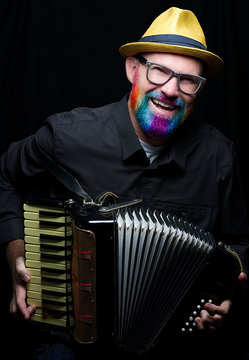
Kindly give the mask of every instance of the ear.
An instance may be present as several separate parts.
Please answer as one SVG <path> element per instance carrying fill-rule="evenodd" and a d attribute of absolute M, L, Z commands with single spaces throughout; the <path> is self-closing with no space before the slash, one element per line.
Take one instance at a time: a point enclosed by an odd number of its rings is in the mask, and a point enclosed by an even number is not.
<path fill-rule="evenodd" d="M 125 65 L 127 78 L 133 85 L 135 75 L 138 62 L 136 58 L 134 57 L 127 57 L 125 63 Z"/>

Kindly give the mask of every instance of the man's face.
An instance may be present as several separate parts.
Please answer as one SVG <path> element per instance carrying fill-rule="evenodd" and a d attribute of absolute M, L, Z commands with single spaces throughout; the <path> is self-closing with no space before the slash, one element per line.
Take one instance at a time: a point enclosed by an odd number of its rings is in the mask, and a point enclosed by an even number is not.
<path fill-rule="evenodd" d="M 175 131 L 185 120 L 191 111 L 196 95 L 188 95 L 179 90 L 176 77 L 172 77 L 168 82 L 163 85 L 156 85 L 150 82 L 146 77 L 147 66 L 135 59 L 129 61 L 133 64 L 132 81 L 133 85 L 129 100 L 129 109 L 135 130 L 139 138 L 143 140 L 143 135 L 151 139 L 161 139 L 162 141 Z M 165 66 L 178 73 L 186 73 L 194 75 L 200 75 L 202 68 L 200 61 L 196 59 L 186 56 L 173 54 L 155 53 L 149 53 L 143 55 L 148 61 Z"/>

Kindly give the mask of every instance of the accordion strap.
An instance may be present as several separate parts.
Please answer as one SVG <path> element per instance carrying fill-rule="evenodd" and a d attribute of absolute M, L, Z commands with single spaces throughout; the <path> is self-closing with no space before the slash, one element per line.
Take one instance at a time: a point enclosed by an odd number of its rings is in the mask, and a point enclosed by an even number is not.
<path fill-rule="evenodd" d="M 71 192 L 81 199 L 83 199 L 83 205 L 94 205 L 100 207 L 100 211 L 104 213 L 108 213 L 123 207 L 134 205 L 138 203 L 142 202 L 142 199 L 136 199 L 115 205 L 118 196 L 110 191 L 103 191 L 93 200 L 90 196 L 81 186 L 76 178 L 72 176 L 69 172 L 53 159 L 45 153 L 37 143 L 33 141 L 33 148 L 40 160 L 46 170 L 47 170 L 61 183 Z M 104 203 L 108 198 L 111 198 L 114 204 L 103 207 Z"/>
<path fill-rule="evenodd" d="M 65 186 L 68 190 L 84 200 L 86 202 L 93 202 L 93 201 L 89 194 L 84 190 L 82 188 L 77 179 L 74 177 L 64 168 L 58 163 L 45 153 L 41 148 L 35 141 L 33 144 L 33 148 L 38 156 L 44 167 L 61 183 Z"/>

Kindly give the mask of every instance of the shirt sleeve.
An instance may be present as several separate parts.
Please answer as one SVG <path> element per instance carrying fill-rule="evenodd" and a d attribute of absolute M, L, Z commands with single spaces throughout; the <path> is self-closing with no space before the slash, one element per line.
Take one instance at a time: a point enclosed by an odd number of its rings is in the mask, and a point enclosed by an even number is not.
<path fill-rule="evenodd" d="M 239 169 L 234 148 L 232 149 L 233 161 L 231 165 L 231 168 L 226 177 L 223 179 L 221 189 L 221 209 L 218 221 L 218 238 L 237 252 L 242 262 L 244 269 L 244 271 L 248 273 L 249 246 L 249 228 L 247 211 Z"/>
<path fill-rule="evenodd" d="M 12 143 L 7 151 L 0 157 L 0 209 L 0 244 L 2 244 L 19 238 L 23 239 L 23 201 L 27 190 L 33 182 L 38 184 L 40 182 L 35 180 L 43 177 L 44 169 L 41 165 L 33 148 L 33 143 L 38 142 L 41 148 L 47 153 L 52 154 L 53 150 L 54 136 L 53 125 L 56 120 L 56 116 L 55 116 L 48 119 L 42 128 L 34 135 L 28 137 L 18 142 Z"/>

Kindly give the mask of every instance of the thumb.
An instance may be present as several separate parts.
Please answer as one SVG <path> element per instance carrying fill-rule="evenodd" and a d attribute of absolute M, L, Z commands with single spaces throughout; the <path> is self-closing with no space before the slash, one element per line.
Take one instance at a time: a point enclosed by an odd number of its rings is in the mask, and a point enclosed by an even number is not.
<path fill-rule="evenodd" d="M 242 271 L 239 275 L 238 280 L 239 283 L 242 283 L 247 280 L 247 274 L 243 272 Z"/>
<path fill-rule="evenodd" d="M 16 271 L 18 275 L 24 282 L 28 282 L 30 279 L 30 275 L 25 265 L 24 258 L 22 257 L 18 257 L 16 260 Z"/>

